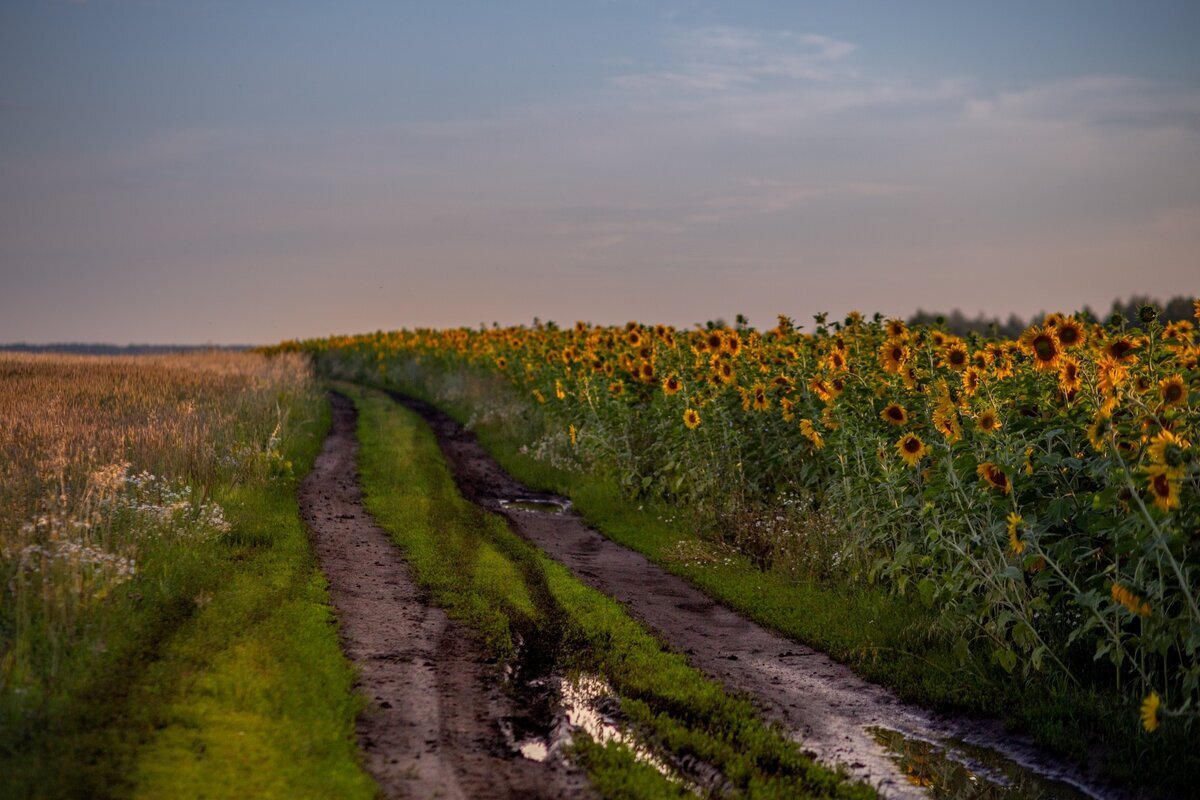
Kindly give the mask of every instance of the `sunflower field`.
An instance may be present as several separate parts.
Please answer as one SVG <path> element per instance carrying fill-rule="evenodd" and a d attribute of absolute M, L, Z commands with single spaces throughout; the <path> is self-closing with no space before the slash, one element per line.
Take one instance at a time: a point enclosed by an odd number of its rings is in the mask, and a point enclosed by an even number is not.
<path fill-rule="evenodd" d="M 797 576 L 876 583 L 916 596 L 962 633 L 962 641 L 1011 673 L 1054 671 L 1068 680 L 1105 681 L 1141 704 L 1143 726 L 1152 733 L 1165 716 L 1200 716 L 1200 463 L 1194 443 L 1200 435 L 1200 343 L 1190 320 L 1161 324 L 1156 308 L 1145 307 L 1133 327 L 1122 317 L 1103 322 L 1053 313 L 1015 340 L 949 334 L 940 328 L 853 314 L 838 322 L 819 314 L 811 334 L 783 316 L 770 331 L 715 325 L 688 330 L 631 323 L 619 328 L 545 323 L 508 328 L 401 331 L 287 343 L 281 349 L 302 350 L 383 383 L 415 371 L 502 377 L 549 434 L 527 446 L 530 454 L 573 469 L 603 471 L 617 477 L 630 496 L 666 500 L 704 520 L 713 534 L 766 568 L 784 561 L 802 566 Z"/>

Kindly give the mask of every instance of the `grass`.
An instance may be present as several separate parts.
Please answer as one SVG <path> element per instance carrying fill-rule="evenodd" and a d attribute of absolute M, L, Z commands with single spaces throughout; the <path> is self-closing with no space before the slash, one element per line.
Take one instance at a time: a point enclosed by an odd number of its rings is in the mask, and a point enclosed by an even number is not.
<path fill-rule="evenodd" d="M 756 568 L 747 558 L 722 552 L 720 557 L 700 561 L 677 558 L 681 541 L 699 553 L 712 545 L 692 527 L 676 520 L 681 510 L 665 503 L 630 502 L 613 479 L 563 470 L 520 452 L 536 433 L 536 419 L 525 425 L 488 420 L 473 427 L 485 449 L 512 475 L 530 487 L 566 495 L 592 526 L 694 584 L 718 601 L 787 636 L 831 655 L 868 679 L 891 688 L 904 700 L 939 710 L 1001 717 L 1012 728 L 1030 733 L 1039 744 L 1072 760 L 1093 760 L 1108 779 L 1166 796 L 1187 795 L 1200 779 L 1200 752 L 1195 735 L 1179 724 L 1150 736 L 1141 731 L 1136 709 L 1117 693 L 1078 688 L 1061 679 L 1025 680 L 979 658 L 961 661 L 954 640 L 939 628 L 934 613 L 912 596 L 899 596 L 874 585 L 856 588 L 814 581 L 798 581 L 788 574 Z M 436 404 L 465 424 L 487 399 L 466 394 L 453 403 L 433 395 L 425 385 L 395 386 Z"/>
<path fill-rule="evenodd" d="M 359 763 L 352 730 L 360 702 L 351 694 L 352 670 L 341 654 L 324 583 L 308 543 L 295 499 L 296 479 L 214 486 L 213 495 L 225 509 L 231 532 L 208 542 L 176 552 L 171 559 L 146 559 L 146 571 L 112 597 L 91 619 L 93 646 L 70 654 L 58 681 L 34 710 L 7 717 L 0 731 L 0 798 L 188 797 L 374 797 L 376 788 Z M 302 476 L 318 453 L 329 420 L 327 408 L 293 430 L 283 452 Z M 295 408 L 296 415 L 316 410 Z"/>
<path fill-rule="evenodd" d="M 660 753 L 694 756 L 718 768 L 741 791 L 752 797 L 871 797 L 874 792 L 810 761 L 780 731 L 763 723 L 748 702 L 730 695 L 720 686 L 689 667 L 681 655 L 669 652 L 614 601 L 576 581 L 567 570 L 515 535 L 502 519 L 461 498 L 432 433 L 422 420 L 378 391 L 343 384 L 359 409 L 360 469 L 368 509 L 402 548 L 418 581 L 429 589 L 435 601 L 475 631 L 481 643 L 499 658 L 539 662 L 563 673 L 591 673 L 601 675 L 620 695 L 622 712 L 639 736 Z M 603 796 L 614 798 L 680 797 L 685 790 L 634 759 L 626 747 L 583 743 L 576 752 Z"/>

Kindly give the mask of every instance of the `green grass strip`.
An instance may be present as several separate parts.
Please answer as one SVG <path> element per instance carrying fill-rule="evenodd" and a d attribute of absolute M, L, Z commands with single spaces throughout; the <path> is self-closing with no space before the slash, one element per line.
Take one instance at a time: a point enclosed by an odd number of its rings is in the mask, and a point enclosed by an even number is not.
<path fill-rule="evenodd" d="M 657 749 L 681 756 L 694 756 L 717 767 L 745 797 L 873 797 L 873 791 L 812 762 L 776 728 L 764 724 L 748 701 L 730 696 L 722 687 L 688 666 L 682 656 L 669 652 L 614 601 L 577 581 L 569 572 L 513 533 L 504 521 L 460 497 L 432 432 L 420 418 L 378 391 L 340 385 L 359 408 L 360 468 L 368 509 L 403 549 L 416 577 L 454 617 L 468 624 L 492 652 L 502 657 L 512 657 L 518 640 L 544 649 L 560 671 L 599 673 L 622 697 L 622 710 L 636 731 Z M 625 747 L 584 744 L 576 752 L 603 796 L 614 798 L 679 797 L 686 792 L 633 758 Z"/>

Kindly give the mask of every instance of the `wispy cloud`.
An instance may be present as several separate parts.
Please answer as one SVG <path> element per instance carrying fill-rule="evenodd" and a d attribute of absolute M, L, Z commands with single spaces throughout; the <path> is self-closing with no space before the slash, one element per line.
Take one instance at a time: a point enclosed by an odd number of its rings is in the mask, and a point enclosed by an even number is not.
<path fill-rule="evenodd" d="M 652 66 L 639 71 L 627 72 L 612 78 L 612 84 L 622 89 L 655 92 L 679 89 L 712 92 L 770 84 L 826 80 L 838 73 L 840 64 L 857 49 L 853 44 L 818 34 L 799 34 L 791 31 L 761 32 L 724 26 L 679 31 L 667 40 L 666 46 L 668 63 Z"/>

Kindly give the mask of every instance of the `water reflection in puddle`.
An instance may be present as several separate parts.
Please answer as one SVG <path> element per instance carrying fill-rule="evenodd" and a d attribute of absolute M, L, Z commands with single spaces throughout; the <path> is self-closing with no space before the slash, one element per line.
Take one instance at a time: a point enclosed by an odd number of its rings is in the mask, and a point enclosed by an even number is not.
<path fill-rule="evenodd" d="M 652 767 L 665 777 L 694 791 L 694 787 L 615 719 L 611 710 L 619 706 L 616 693 L 607 682 L 597 676 L 585 674 L 572 679 L 559 679 L 559 701 L 564 724 L 556 726 L 549 740 L 529 739 L 519 744 L 518 749 L 523 757 L 536 761 L 544 761 L 578 732 L 583 732 L 600 745 L 613 743 L 625 746 L 638 761 Z"/>
<path fill-rule="evenodd" d="M 967 798 L 974 800 L 1090 800 L 1090 795 L 1068 784 L 1043 777 L 992 750 L 951 740 L 936 744 L 912 738 L 885 728 L 873 727 L 867 729 L 879 744 L 884 747 L 911 784 L 927 788 L 931 797 L 952 799 Z"/>
<path fill-rule="evenodd" d="M 499 501 L 501 508 L 508 510 L 518 510 L 532 512 L 555 514 L 562 514 L 569 506 L 569 502 L 532 498 L 504 499 Z"/>

